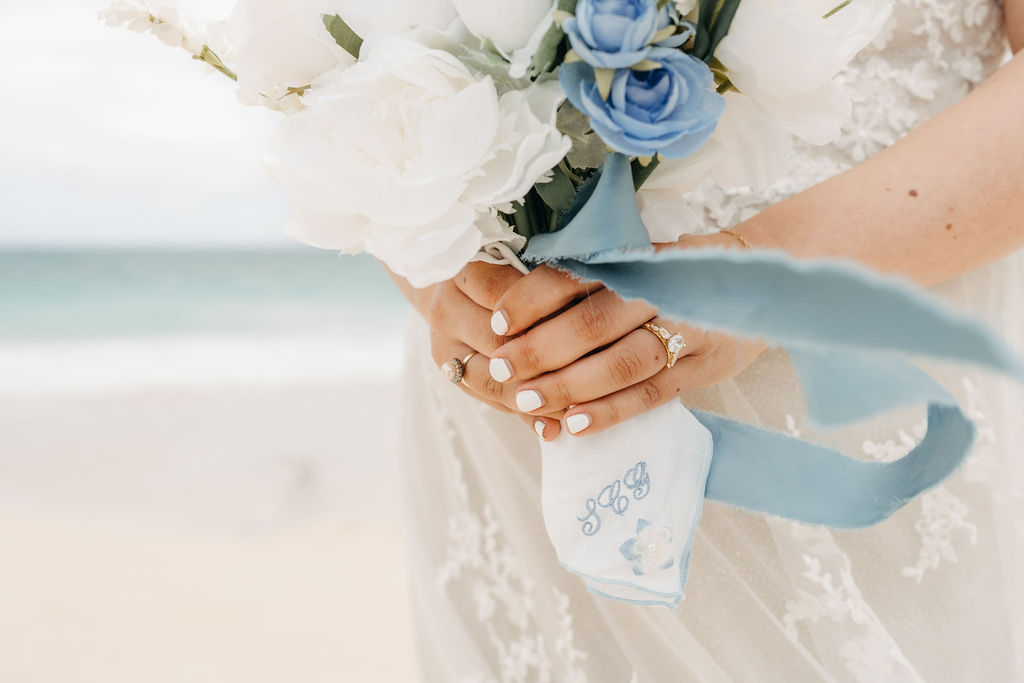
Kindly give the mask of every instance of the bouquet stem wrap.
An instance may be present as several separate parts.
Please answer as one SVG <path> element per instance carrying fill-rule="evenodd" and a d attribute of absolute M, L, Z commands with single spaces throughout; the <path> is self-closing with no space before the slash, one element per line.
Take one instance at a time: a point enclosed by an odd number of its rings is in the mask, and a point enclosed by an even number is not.
<path fill-rule="evenodd" d="M 975 428 L 952 396 L 933 379 L 901 356 L 913 354 L 983 366 L 1024 381 L 1024 362 L 979 325 L 956 314 L 906 282 L 849 263 L 796 260 L 778 251 L 683 250 L 655 253 L 639 216 L 629 162 L 621 155 L 611 154 L 594 186 L 573 210 L 563 231 L 534 237 L 523 259 L 532 264 L 547 263 L 587 281 L 597 280 L 626 299 L 644 299 L 666 317 L 741 336 L 760 337 L 786 348 L 803 385 L 811 424 L 834 428 L 912 404 L 928 404 L 928 432 L 906 457 L 891 463 L 863 462 L 833 450 L 705 412 L 691 413 L 677 403 L 583 440 L 564 437 L 543 447 L 544 518 L 563 565 L 585 577 L 592 591 L 628 602 L 676 606 L 683 597 L 692 538 L 700 516 L 701 504 L 692 500 L 692 491 L 717 501 L 802 522 L 855 529 L 881 522 L 921 493 L 941 483 L 961 465 L 974 444 Z M 605 531 L 588 534 L 597 515 Z M 638 481 L 646 478 L 642 497 L 636 497 Z"/>

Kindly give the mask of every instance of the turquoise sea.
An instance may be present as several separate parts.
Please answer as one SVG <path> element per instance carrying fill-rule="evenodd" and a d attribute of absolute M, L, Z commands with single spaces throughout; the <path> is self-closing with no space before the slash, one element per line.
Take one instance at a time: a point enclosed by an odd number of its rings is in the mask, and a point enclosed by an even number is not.
<path fill-rule="evenodd" d="M 188 251 L 178 250 L 0 251 L 0 342 L 32 342 L 234 333 L 276 336 L 324 332 L 343 334 L 365 330 L 367 325 L 404 316 L 407 305 L 380 266 L 368 257 L 340 257 L 332 252 L 310 249 L 278 251 Z"/>

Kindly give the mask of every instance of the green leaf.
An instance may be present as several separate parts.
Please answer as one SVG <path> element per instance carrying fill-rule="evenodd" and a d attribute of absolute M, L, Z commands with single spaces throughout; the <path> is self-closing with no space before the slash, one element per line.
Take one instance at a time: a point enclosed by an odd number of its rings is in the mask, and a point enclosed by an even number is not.
<path fill-rule="evenodd" d="M 631 168 L 634 181 L 634 187 L 638 192 L 662 162 L 660 156 L 656 156 L 645 163 L 639 159 L 634 159 L 631 163 Z"/>
<path fill-rule="evenodd" d="M 556 22 L 547 32 L 542 39 L 538 49 L 533 58 L 527 73 L 530 78 L 536 78 L 543 74 L 551 71 L 558 65 L 560 56 L 564 55 L 567 50 L 565 34 L 560 27 L 560 22 Z M 578 0 L 558 0 L 554 11 L 561 13 L 557 16 L 563 16 L 562 13 L 574 14 Z"/>
<path fill-rule="evenodd" d="M 363 39 L 355 33 L 347 23 L 338 15 L 333 15 L 323 14 L 322 19 L 325 27 L 340 47 L 358 60 L 363 42 Z"/>
<path fill-rule="evenodd" d="M 741 0 L 699 0 L 699 8 L 697 32 L 692 52 L 693 56 L 706 62 L 710 63 L 719 44 L 727 35 Z"/>
<path fill-rule="evenodd" d="M 485 39 L 477 46 L 468 44 L 457 46 L 453 51 L 455 56 L 464 64 L 472 69 L 492 78 L 496 84 L 508 90 L 524 90 L 530 83 L 527 79 L 515 79 L 510 74 L 510 64 L 497 50 L 491 41 Z"/>
<path fill-rule="evenodd" d="M 571 138 L 573 146 L 567 157 L 569 164 L 576 169 L 597 169 L 603 164 L 607 149 L 606 145 L 602 139 L 593 131 L 588 117 L 566 101 L 558 110 L 557 125 L 558 130 Z"/>
<path fill-rule="evenodd" d="M 553 169 L 553 176 L 550 182 L 536 184 L 535 189 L 546 205 L 557 215 L 564 213 L 572 206 L 576 196 L 576 186 L 573 179 L 561 164 Z"/>

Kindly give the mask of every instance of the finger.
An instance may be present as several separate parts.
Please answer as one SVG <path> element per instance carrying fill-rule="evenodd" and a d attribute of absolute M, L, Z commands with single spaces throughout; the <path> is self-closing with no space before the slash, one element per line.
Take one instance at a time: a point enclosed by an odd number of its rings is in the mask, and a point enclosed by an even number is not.
<path fill-rule="evenodd" d="M 571 406 L 595 400 L 631 386 L 652 377 L 666 367 L 667 355 L 665 347 L 654 334 L 642 328 L 634 331 L 608 348 L 578 361 L 560 370 L 543 375 L 517 387 L 517 398 L 525 392 L 533 392 L 540 397 L 524 396 L 517 407 L 521 410 L 539 402 L 544 411 L 563 410 Z"/>
<path fill-rule="evenodd" d="M 701 386 L 701 366 L 707 359 L 702 353 L 681 358 L 673 368 L 663 370 L 652 377 L 630 387 L 594 401 L 577 405 L 567 411 L 563 421 L 567 432 L 575 436 L 595 434 L 650 410 L 676 399 L 682 392 Z"/>
<path fill-rule="evenodd" d="M 531 416 L 517 413 L 517 417 L 527 425 L 531 427 L 538 437 L 548 442 L 554 441 L 559 435 L 561 431 L 561 423 L 558 419 Z"/>
<path fill-rule="evenodd" d="M 495 311 L 492 320 L 493 331 L 499 335 L 514 336 L 532 327 L 538 322 L 560 311 L 572 302 L 602 289 L 603 285 L 597 282 L 583 283 L 566 273 L 547 266 L 540 266 L 528 275 L 512 284 L 503 295 L 490 308 Z"/>
<path fill-rule="evenodd" d="M 466 388 L 475 394 L 489 401 L 500 404 L 512 411 L 515 407 L 515 394 L 513 386 L 494 380 L 489 371 L 490 359 L 484 355 L 479 354 L 472 357 L 466 367 L 463 382 Z"/>
<path fill-rule="evenodd" d="M 601 290 L 558 316 L 539 325 L 495 351 L 491 367 L 492 377 L 499 381 L 526 381 L 567 366 L 590 352 L 612 343 L 631 333 L 654 316 L 656 311 L 643 302 L 627 302 L 608 290 Z"/>
<path fill-rule="evenodd" d="M 506 292 L 511 287 L 525 276 L 511 266 L 490 264 L 483 262 L 471 262 L 464 267 L 452 281 L 455 286 L 477 305 L 488 310 L 488 320 L 498 301 Z"/>
<path fill-rule="evenodd" d="M 439 285 L 434 295 L 428 312 L 431 329 L 441 335 L 460 340 L 477 351 L 489 356 L 508 340 L 494 334 L 490 328 L 491 311 L 482 307 L 473 301 L 450 281 Z M 434 358 L 440 364 L 448 358 Z"/>

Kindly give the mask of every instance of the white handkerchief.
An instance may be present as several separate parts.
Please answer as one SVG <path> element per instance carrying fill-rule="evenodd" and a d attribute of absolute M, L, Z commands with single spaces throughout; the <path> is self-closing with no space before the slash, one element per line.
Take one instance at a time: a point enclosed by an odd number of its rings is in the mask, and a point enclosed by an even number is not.
<path fill-rule="evenodd" d="M 585 578 L 589 589 L 597 594 L 637 604 L 657 604 L 676 607 L 683 597 L 692 540 L 701 512 L 713 448 L 711 433 L 677 400 L 593 436 L 573 437 L 564 432 L 556 441 L 542 446 L 542 501 L 545 524 L 563 567 Z"/>

